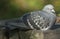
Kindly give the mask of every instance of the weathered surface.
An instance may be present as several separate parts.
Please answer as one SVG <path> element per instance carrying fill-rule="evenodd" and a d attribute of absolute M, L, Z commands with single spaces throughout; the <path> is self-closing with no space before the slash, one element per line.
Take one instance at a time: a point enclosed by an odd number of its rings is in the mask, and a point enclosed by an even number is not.
<path fill-rule="evenodd" d="M 10 35 L 10 39 L 19 39 L 20 38 L 20 39 L 60 39 L 60 28 L 59 29 L 55 29 L 55 30 L 49 30 L 45 32 L 43 32 L 39 30 L 30 30 L 30 31 L 19 31 L 19 35 L 17 31 L 14 31 L 10 33 L 11 35 Z M 0 39 L 3 39 L 3 37 L 5 38 L 0 30 Z M 20 35 L 20 36 L 19 36 Z"/>
<path fill-rule="evenodd" d="M 58 30 L 50 30 L 46 32 L 44 32 L 44 39 L 60 39 L 60 29 L 56 29 Z"/>

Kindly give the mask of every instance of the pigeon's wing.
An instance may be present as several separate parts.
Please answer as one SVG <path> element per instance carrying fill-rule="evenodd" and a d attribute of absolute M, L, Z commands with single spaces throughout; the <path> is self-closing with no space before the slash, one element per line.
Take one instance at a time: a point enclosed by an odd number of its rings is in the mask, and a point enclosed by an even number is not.
<path fill-rule="evenodd" d="M 48 19 L 46 15 L 44 14 L 42 13 L 44 12 L 38 11 L 34 12 L 31 12 L 31 17 L 33 21 L 36 26 L 37 27 L 42 30 L 46 28 L 48 21 Z M 47 20 L 47 21 L 46 22 L 46 20 Z"/>

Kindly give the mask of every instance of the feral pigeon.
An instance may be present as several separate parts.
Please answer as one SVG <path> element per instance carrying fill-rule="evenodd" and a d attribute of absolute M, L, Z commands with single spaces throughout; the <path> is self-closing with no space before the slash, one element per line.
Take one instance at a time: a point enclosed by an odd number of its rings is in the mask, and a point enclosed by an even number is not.
<path fill-rule="evenodd" d="M 45 6 L 41 11 L 37 11 L 29 12 L 20 17 L 15 19 L 8 20 L 2 21 L 4 20 L 0 21 L 0 26 L 3 26 L 8 27 L 12 29 L 15 27 L 16 29 L 17 27 L 21 30 L 26 30 L 33 29 L 45 31 L 49 29 L 49 27 L 50 29 L 52 25 L 53 26 L 56 20 L 56 16 L 53 5 L 49 4 Z"/>

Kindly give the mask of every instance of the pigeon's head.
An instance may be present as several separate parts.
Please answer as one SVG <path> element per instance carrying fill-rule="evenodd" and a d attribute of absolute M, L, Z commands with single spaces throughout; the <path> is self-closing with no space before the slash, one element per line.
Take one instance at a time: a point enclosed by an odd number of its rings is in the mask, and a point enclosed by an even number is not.
<path fill-rule="evenodd" d="M 50 4 L 46 5 L 43 9 L 43 11 L 45 11 L 49 13 L 55 13 L 54 6 Z"/>

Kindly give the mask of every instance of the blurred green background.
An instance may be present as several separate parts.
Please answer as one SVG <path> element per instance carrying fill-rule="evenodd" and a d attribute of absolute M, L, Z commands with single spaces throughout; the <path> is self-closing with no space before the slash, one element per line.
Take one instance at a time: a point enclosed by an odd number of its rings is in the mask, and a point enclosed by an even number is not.
<path fill-rule="evenodd" d="M 37 10 L 42 10 L 42 9 L 46 4 L 50 4 L 54 5 L 57 16 L 60 16 L 60 0 L 0 0 L 0 19 L 6 19 L 15 18 L 19 17 L 28 12 L 29 12 Z"/>

